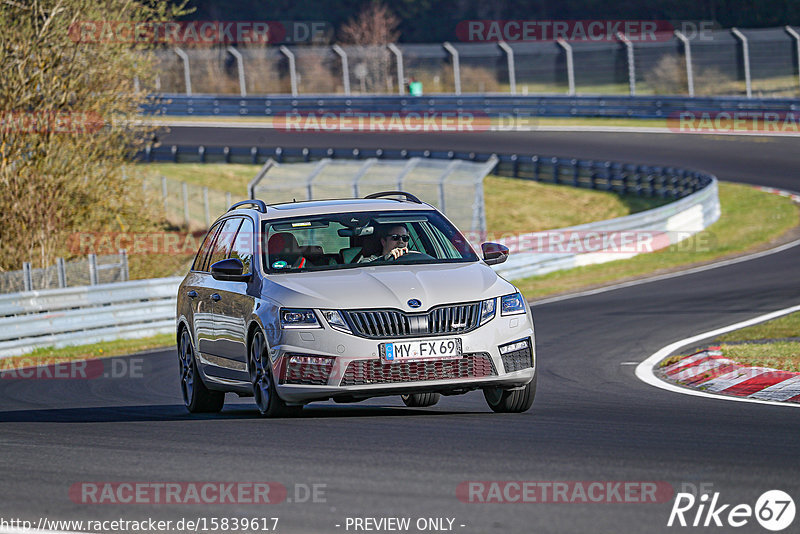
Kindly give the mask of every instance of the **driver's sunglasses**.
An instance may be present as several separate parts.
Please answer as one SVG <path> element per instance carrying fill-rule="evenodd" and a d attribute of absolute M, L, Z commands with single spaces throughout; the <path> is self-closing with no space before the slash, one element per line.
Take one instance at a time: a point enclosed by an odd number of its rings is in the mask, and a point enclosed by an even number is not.
<path fill-rule="evenodd" d="M 402 241 L 408 243 L 411 237 L 407 234 L 391 234 L 393 235 L 388 235 L 387 237 L 395 241 Z"/>

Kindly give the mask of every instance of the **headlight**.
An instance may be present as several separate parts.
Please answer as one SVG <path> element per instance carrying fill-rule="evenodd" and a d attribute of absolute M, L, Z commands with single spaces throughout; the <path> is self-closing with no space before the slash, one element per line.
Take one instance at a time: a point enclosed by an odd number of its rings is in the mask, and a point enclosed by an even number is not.
<path fill-rule="evenodd" d="M 481 302 L 481 308 L 480 321 L 479 325 L 483 325 L 490 320 L 495 316 L 496 306 L 496 298 L 491 298 L 493 299 L 488 299 Z"/>
<path fill-rule="evenodd" d="M 282 308 L 280 311 L 281 328 L 322 328 L 319 323 L 313 310 L 309 309 L 298 309 Z"/>
<path fill-rule="evenodd" d="M 333 329 L 348 333 L 352 333 L 345 320 L 341 312 L 337 310 L 320 310 L 323 316 L 327 322 Z"/>
<path fill-rule="evenodd" d="M 521 294 L 518 292 L 513 294 L 504 296 L 501 299 L 501 315 L 513 315 L 526 313 L 526 303 Z"/>

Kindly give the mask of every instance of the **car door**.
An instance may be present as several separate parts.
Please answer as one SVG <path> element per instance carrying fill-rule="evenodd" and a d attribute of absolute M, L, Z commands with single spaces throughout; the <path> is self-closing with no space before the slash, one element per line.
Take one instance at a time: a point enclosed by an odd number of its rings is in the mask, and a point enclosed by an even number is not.
<path fill-rule="evenodd" d="M 209 350 L 209 344 L 213 337 L 213 325 L 211 292 L 207 284 L 211 278 L 208 270 L 208 263 L 218 233 L 222 225 L 218 223 L 209 230 L 199 250 L 186 281 L 182 288 L 185 293 L 181 301 L 185 303 L 182 312 L 186 316 L 193 328 L 193 337 L 196 342 L 197 350 L 201 355 Z"/>
<path fill-rule="evenodd" d="M 255 303 L 255 297 L 247 293 L 250 282 L 219 281 L 215 279 L 215 289 L 220 298 L 214 303 L 215 337 L 214 345 L 215 355 L 221 358 L 232 368 L 242 371 L 246 370 L 247 355 L 246 320 L 252 313 Z M 252 274 L 253 265 L 254 237 L 254 223 L 249 217 L 243 217 L 227 258 L 238 258 L 244 266 L 243 274 Z"/>
<path fill-rule="evenodd" d="M 213 333 L 204 356 L 206 361 L 211 366 L 206 368 L 206 373 L 222 378 L 241 379 L 240 373 L 246 370 L 244 355 L 234 358 L 229 357 L 236 352 L 230 345 L 239 346 L 245 336 L 244 316 L 237 318 L 235 310 L 236 304 L 239 300 L 236 296 L 237 291 L 245 292 L 247 284 L 243 282 L 232 282 L 219 280 L 209 277 L 208 286 L 212 309 Z M 241 215 L 225 219 L 218 235 L 208 263 L 209 272 L 214 263 L 231 257 L 233 247 L 239 228 L 245 220 Z"/>

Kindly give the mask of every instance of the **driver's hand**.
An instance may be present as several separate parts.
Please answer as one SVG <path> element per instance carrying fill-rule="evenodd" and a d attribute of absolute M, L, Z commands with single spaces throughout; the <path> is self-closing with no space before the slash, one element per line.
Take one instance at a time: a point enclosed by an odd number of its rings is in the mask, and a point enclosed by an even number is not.
<path fill-rule="evenodd" d="M 408 248 L 395 248 L 390 251 L 390 253 L 386 255 L 387 260 L 391 255 L 392 259 L 396 259 L 405 254 L 408 252 Z"/>

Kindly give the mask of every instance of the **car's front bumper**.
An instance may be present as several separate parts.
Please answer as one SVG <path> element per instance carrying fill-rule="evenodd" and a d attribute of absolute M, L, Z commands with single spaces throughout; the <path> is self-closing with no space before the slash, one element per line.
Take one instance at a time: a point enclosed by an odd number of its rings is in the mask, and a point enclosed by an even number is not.
<path fill-rule="evenodd" d="M 279 396 L 289 403 L 300 403 L 331 398 L 344 401 L 357 400 L 371 397 L 436 391 L 446 394 L 455 394 L 485 387 L 500 387 L 508 389 L 524 386 L 534 378 L 536 364 L 534 331 L 530 313 L 497 318 L 467 334 L 413 338 L 423 340 L 460 339 L 463 355 L 461 359 L 387 362 L 380 359 L 380 343 L 404 341 L 400 339 L 365 339 L 328 328 L 303 330 L 291 330 L 283 332 L 282 343 L 271 348 L 274 376 L 279 377 L 277 388 Z M 307 380 L 287 379 L 287 362 L 292 355 L 331 358 L 332 364 L 323 379 Z M 527 340 L 530 353 L 529 364 L 511 365 L 507 354 L 505 360 L 500 353 L 500 346 L 519 340 Z"/>

